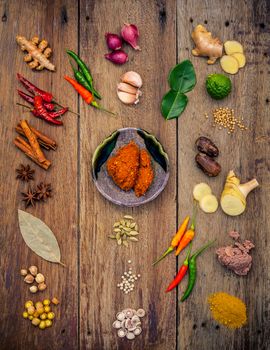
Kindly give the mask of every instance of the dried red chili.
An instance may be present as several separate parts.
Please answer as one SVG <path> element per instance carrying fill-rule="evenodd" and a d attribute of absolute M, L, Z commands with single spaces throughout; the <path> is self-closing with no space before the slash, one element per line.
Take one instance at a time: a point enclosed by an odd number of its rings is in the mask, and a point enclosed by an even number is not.
<path fill-rule="evenodd" d="M 57 125 L 61 125 L 63 124 L 62 121 L 57 120 L 53 119 L 43 105 L 43 101 L 41 96 L 35 96 L 34 99 L 34 105 L 35 109 L 32 112 L 35 116 L 39 117 L 53 124 Z"/>

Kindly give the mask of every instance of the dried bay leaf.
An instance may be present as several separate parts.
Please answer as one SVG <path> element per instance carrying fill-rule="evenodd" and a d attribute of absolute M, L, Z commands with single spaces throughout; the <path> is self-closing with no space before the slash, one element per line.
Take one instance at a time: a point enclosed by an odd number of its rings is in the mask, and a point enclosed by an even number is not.
<path fill-rule="evenodd" d="M 58 263 L 64 265 L 61 261 L 61 255 L 59 246 L 54 234 L 51 230 L 43 221 L 32 215 L 26 212 L 19 209 L 18 211 L 19 227 L 24 240 L 28 247 L 38 255 L 44 259 L 51 262 Z"/>

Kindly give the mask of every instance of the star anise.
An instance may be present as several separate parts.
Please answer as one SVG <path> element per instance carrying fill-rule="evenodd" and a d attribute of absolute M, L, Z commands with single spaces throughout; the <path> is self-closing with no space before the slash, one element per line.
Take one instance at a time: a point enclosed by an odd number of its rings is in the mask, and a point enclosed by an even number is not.
<path fill-rule="evenodd" d="M 36 170 L 31 169 L 29 165 L 25 166 L 22 164 L 20 164 L 20 168 L 16 169 L 17 174 L 16 179 L 19 179 L 23 181 L 29 182 L 29 181 L 34 179 L 33 173 L 34 175 L 35 171 Z"/>
<path fill-rule="evenodd" d="M 52 191 L 51 184 L 46 184 L 42 182 L 38 185 L 37 186 L 37 196 L 38 200 L 42 200 L 44 201 L 51 196 Z"/>
<path fill-rule="evenodd" d="M 34 189 L 33 191 L 30 185 L 27 192 L 22 192 L 23 197 L 22 200 L 23 201 L 25 202 L 25 207 L 27 208 L 29 205 L 34 206 L 35 206 L 35 202 L 38 200 L 37 193 Z"/>

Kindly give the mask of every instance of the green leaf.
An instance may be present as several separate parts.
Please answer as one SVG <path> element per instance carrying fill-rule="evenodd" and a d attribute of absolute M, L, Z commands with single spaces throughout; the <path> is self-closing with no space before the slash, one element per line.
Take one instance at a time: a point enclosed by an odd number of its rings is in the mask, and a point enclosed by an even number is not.
<path fill-rule="evenodd" d="M 195 71 L 193 65 L 190 60 L 186 60 L 176 65 L 171 71 L 169 75 L 168 80 L 170 86 L 172 90 L 177 91 L 184 93 L 188 92 L 192 90 L 196 84 L 196 76 Z"/>
<path fill-rule="evenodd" d="M 165 94 L 162 100 L 161 107 L 162 114 L 165 119 L 167 120 L 179 117 L 181 113 L 185 110 L 185 108 L 188 102 L 188 100 L 187 96 L 180 92 L 179 92 L 171 90 L 169 92 Z"/>

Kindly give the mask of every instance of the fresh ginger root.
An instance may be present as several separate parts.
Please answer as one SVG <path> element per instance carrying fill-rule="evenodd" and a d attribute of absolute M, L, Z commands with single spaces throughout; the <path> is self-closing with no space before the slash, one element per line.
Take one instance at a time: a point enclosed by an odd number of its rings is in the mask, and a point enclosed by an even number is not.
<path fill-rule="evenodd" d="M 31 41 L 27 40 L 24 36 L 17 36 L 16 39 L 17 42 L 20 46 L 22 51 L 28 51 L 23 60 L 28 63 L 28 65 L 31 69 L 42 70 L 46 68 L 51 71 L 55 71 L 55 66 L 48 59 L 52 53 L 52 49 L 48 46 L 48 42 L 45 40 L 38 41 L 40 40 L 37 36 L 33 37 Z"/>
<path fill-rule="evenodd" d="M 220 60 L 220 64 L 224 72 L 231 74 L 235 74 L 237 73 L 239 69 L 239 65 L 238 61 L 235 57 L 227 55 L 224 55 Z"/>
<path fill-rule="evenodd" d="M 191 35 L 194 42 L 196 46 L 192 51 L 193 56 L 208 56 L 209 58 L 207 62 L 209 64 L 214 64 L 217 59 L 222 56 L 223 45 L 221 41 L 217 38 L 213 38 L 213 37 L 210 31 L 209 33 L 205 27 L 201 25 L 197 25 Z"/>

